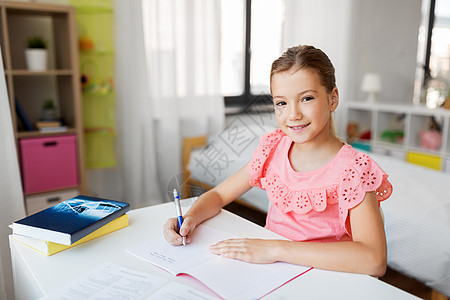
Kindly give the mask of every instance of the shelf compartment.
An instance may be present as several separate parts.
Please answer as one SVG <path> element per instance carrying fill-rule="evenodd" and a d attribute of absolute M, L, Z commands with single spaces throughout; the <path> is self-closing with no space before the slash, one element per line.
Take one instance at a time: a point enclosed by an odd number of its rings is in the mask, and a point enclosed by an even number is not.
<path fill-rule="evenodd" d="M 432 115 L 412 115 L 411 118 L 410 130 L 409 134 L 408 145 L 410 148 L 419 149 L 426 152 L 440 152 L 443 146 L 442 139 L 442 133 L 443 119 L 438 116 L 434 116 L 439 125 L 439 131 L 432 127 Z"/>
<path fill-rule="evenodd" d="M 103 95 L 99 94 L 95 94 L 85 93 L 83 96 L 83 123 L 85 128 L 108 128 L 115 129 L 115 93 L 108 93 Z"/>
<path fill-rule="evenodd" d="M 362 134 L 366 133 L 371 131 L 372 125 L 372 114 L 370 110 L 361 109 L 357 108 L 352 108 L 348 110 L 347 122 L 346 127 L 347 128 L 346 133 L 346 138 L 347 142 L 351 142 L 353 138 L 356 141 L 368 143 L 369 141 L 359 140 Z M 351 126 L 356 126 L 354 134 L 352 132 Z M 358 137 L 354 137 L 355 133 Z"/>
<path fill-rule="evenodd" d="M 7 17 L 6 22 L 8 27 L 9 43 L 9 51 L 11 58 L 11 69 L 26 69 L 26 64 L 24 52 L 27 38 L 34 36 L 42 36 L 47 42 L 48 55 L 49 63 L 48 67 L 51 69 L 68 69 L 72 68 L 71 53 L 71 46 L 70 37 L 66 34 L 69 30 L 68 25 L 68 20 L 69 16 L 67 10 L 59 12 L 55 11 L 28 9 L 24 6 L 16 5 L 7 5 L 6 10 Z"/>
<path fill-rule="evenodd" d="M 97 90 L 107 89 L 107 91 L 112 91 L 114 88 L 113 80 L 114 72 L 114 53 L 100 54 L 96 51 L 82 51 L 79 56 L 80 60 L 80 72 L 84 79 L 83 82 L 83 91 L 88 92 L 94 92 Z"/>
<path fill-rule="evenodd" d="M 15 88 L 15 94 L 14 96 L 23 108 L 23 110 L 33 126 L 41 118 L 43 105 L 46 99 L 52 99 L 56 106 L 56 114 L 58 117 L 62 117 L 63 125 L 71 128 L 75 128 L 76 121 L 75 118 L 75 109 L 74 105 L 75 101 L 74 96 L 74 90 L 72 82 L 73 78 L 72 76 L 37 76 L 33 77 L 15 76 L 13 79 L 13 84 Z M 23 128 L 19 128 L 19 132 L 23 130 Z M 27 87 L 20 89 L 16 87 Z"/>
<path fill-rule="evenodd" d="M 85 50 L 89 49 L 99 51 L 112 51 L 114 47 L 113 31 L 104 29 L 113 24 L 113 11 L 111 8 L 102 10 L 92 10 L 79 7 L 76 7 L 77 15 L 77 25 L 79 29 L 80 46 L 80 50 Z"/>
<path fill-rule="evenodd" d="M 404 145 L 405 129 L 406 114 L 394 112 L 378 111 L 376 114 L 377 121 L 373 139 L 376 143 L 380 144 L 393 145 L 397 145 L 401 146 Z"/>

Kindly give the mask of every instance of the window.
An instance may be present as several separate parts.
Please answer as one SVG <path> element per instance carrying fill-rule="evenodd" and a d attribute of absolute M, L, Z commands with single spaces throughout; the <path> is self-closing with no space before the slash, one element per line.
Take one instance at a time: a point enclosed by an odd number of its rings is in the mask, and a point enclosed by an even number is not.
<path fill-rule="evenodd" d="M 269 91 L 269 74 L 272 61 L 280 56 L 282 48 L 282 29 L 284 17 L 284 5 L 283 0 L 221 0 L 221 29 L 221 77 L 222 92 L 225 98 L 225 102 L 228 107 L 233 106 L 244 108 L 255 102 L 255 99 L 268 99 Z"/>
<path fill-rule="evenodd" d="M 418 39 L 418 49 L 417 66 L 415 86 L 415 103 L 423 103 L 430 108 L 434 108 L 441 105 L 450 92 L 450 1 L 446 0 L 424 0 L 422 3 L 422 19 Z"/>

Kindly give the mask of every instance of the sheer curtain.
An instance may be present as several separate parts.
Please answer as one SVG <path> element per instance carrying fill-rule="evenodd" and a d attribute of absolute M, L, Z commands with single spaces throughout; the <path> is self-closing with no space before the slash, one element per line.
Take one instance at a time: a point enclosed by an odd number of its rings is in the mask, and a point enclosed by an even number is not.
<path fill-rule="evenodd" d="M 133 209 L 158 203 L 161 198 L 157 175 L 156 152 L 154 145 L 153 114 L 149 97 L 148 77 L 146 71 L 145 65 L 144 36 L 140 1 L 132 1 L 116 0 L 115 4 L 115 50 L 116 60 L 115 65 L 117 133 L 117 150 L 119 181 L 109 181 L 109 185 L 117 195 L 122 195 L 121 199 L 130 203 Z"/>
<path fill-rule="evenodd" d="M 220 0 L 153 0 L 131 1 L 115 0 L 116 25 L 116 76 L 119 158 L 123 165 L 122 180 L 124 184 L 125 199 L 138 207 L 169 200 L 167 193 L 170 182 L 181 174 L 181 152 L 182 138 L 187 136 L 204 135 L 221 130 L 225 124 L 224 103 L 223 98 L 220 94 L 219 58 L 220 54 Z"/>
<path fill-rule="evenodd" d="M 11 117 L 6 85 L 3 65 L 3 61 L 0 59 L 0 136 L 1 140 L 0 145 L 0 237 L 0 299 L 14 299 L 12 270 L 8 235 L 12 233 L 8 225 L 25 216 L 24 206 L 21 182 L 18 162 Z M 0 50 L 0 57 L 1 59 L 1 48 Z"/>
<path fill-rule="evenodd" d="M 153 0 L 151 1 L 142 1 L 147 64 L 150 86 L 150 95 L 155 115 L 159 170 L 159 175 L 162 181 L 160 185 L 168 190 L 168 182 L 181 173 L 181 143 L 182 137 L 208 134 L 217 131 L 223 127 L 225 118 L 224 111 L 224 101 L 220 91 L 220 0 Z"/>

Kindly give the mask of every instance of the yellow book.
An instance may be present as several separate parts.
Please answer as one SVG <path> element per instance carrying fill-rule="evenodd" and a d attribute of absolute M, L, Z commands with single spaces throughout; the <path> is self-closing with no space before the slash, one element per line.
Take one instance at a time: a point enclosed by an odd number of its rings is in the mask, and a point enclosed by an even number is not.
<path fill-rule="evenodd" d="M 106 224 L 88 235 L 69 246 L 52 242 L 37 239 L 29 237 L 16 234 L 11 235 L 12 239 L 18 241 L 35 250 L 48 256 L 54 254 L 83 243 L 96 238 L 125 227 L 129 225 L 128 217 L 127 213 L 121 216 Z"/>
<path fill-rule="evenodd" d="M 36 124 L 36 128 L 41 129 L 39 128 L 55 127 L 59 127 L 61 126 L 61 122 L 57 121 L 38 121 Z"/>

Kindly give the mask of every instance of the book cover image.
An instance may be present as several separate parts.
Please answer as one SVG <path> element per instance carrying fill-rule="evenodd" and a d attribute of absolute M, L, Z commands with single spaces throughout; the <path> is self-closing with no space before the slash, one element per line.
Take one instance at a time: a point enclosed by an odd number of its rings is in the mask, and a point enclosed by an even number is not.
<path fill-rule="evenodd" d="M 130 207 L 128 203 L 119 201 L 98 198 L 80 195 L 71 199 L 64 201 L 44 210 L 24 218 L 14 223 L 13 230 L 15 234 L 19 234 L 54 242 L 69 245 L 73 243 L 99 228 L 103 225 L 129 211 Z"/>
<path fill-rule="evenodd" d="M 49 208 L 49 213 L 56 212 L 58 217 L 64 218 L 73 216 L 77 216 L 77 220 L 85 219 L 89 223 L 93 221 L 98 220 L 124 207 L 123 203 L 116 203 L 113 201 L 107 201 L 97 200 L 93 201 L 90 199 L 72 198 L 74 199 L 67 200 Z"/>

